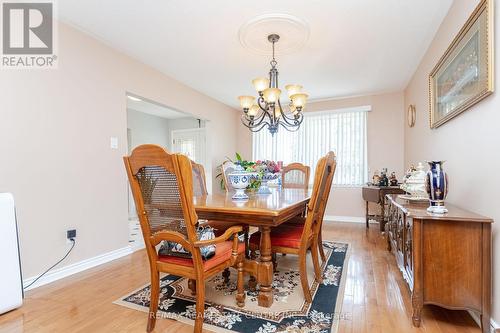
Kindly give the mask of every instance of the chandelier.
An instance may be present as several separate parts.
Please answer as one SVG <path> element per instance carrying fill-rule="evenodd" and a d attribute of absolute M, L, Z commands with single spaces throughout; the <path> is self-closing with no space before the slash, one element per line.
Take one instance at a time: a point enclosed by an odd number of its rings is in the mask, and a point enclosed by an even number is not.
<path fill-rule="evenodd" d="M 255 104 L 255 97 L 251 96 L 240 96 L 238 97 L 243 113 L 241 118 L 243 124 L 253 132 L 257 132 L 267 126 L 269 132 L 273 135 L 278 131 L 279 125 L 290 131 L 294 131 L 298 130 L 303 120 L 303 110 L 307 100 L 308 94 L 301 91 L 303 86 L 295 84 L 290 84 L 285 86 L 289 97 L 288 112 L 282 107 L 280 100 L 281 91 L 278 86 L 278 71 L 276 67 L 277 63 L 275 56 L 275 45 L 281 36 L 275 34 L 268 35 L 268 40 L 272 45 L 272 53 L 271 68 L 269 72 L 269 78 L 261 77 L 251 81 L 258 94 L 257 100 Z"/>

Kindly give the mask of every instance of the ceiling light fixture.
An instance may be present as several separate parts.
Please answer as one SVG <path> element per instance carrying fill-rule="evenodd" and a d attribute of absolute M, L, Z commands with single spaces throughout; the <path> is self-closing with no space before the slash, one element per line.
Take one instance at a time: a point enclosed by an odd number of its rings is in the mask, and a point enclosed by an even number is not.
<path fill-rule="evenodd" d="M 253 132 L 256 132 L 267 126 L 269 132 L 273 135 L 277 132 L 280 125 L 289 131 L 294 131 L 298 130 L 303 120 L 303 111 L 309 94 L 302 92 L 302 85 L 290 84 L 285 86 L 290 100 L 287 114 L 282 107 L 280 101 L 281 91 L 278 86 L 278 71 L 276 67 L 277 63 L 275 56 L 275 45 L 281 36 L 274 34 L 268 35 L 268 40 L 272 45 L 272 53 L 271 68 L 269 72 L 269 79 L 264 77 L 253 79 L 252 83 L 259 96 L 256 103 L 254 96 L 239 96 L 240 105 L 243 110 L 242 123 Z"/>

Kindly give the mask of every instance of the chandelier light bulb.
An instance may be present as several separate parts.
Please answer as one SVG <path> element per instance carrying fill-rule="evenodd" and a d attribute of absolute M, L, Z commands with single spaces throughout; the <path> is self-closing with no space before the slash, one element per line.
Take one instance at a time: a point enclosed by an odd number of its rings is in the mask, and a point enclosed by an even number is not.
<path fill-rule="evenodd" d="M 240 96 L 238 97 L 240 104 L 241 108 L 248 110 L 254 103 L 255 97 L 251 96 Z"/>
<path fill-rule="evenodd" d="M 264 77 L 260 77 L 253 80 L 252 79 L 252 83 L 256 91 L 260 93 L 261 92 L 265 90 L 265 89 L 269 87 L 269 79 L 268 79 Z"/>
<path fill-rule="evenodd" d="M 305 106 L 308 96 L 308 94 L 306 93 L 297 93 L 292 95 L 291 94 L 290 98 L 292 101 L 294 107 L 300 110 L 302 108 Z"/>
<path fill-rule="evenodd" d="M 281 92 L 281 90 L 277 88 L 266 88 L 263 92 L 263 96 L 265 101 L 268 103 L 276 103 L 279 99 Z"/>
<path fill-rule="evenodd" d="M 288 84 L 290 85 L 286 85 L 285 88 L 287 90 L 288 96 L 291 96 L 295 94 L 300 92 L 301 91 L 303 87 L 302 85 L 294 84 Z"/>

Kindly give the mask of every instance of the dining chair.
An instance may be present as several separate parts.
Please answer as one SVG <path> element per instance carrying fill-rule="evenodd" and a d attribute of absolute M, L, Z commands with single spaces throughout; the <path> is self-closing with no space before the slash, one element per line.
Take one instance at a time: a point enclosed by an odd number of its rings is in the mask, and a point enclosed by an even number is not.
<path fill-rule="evenodd" d="M 323 194 L 323 198 L 321 199 L 320 218 L 318 230 L 318 250 L 321 258 L 323 262 L 326 260 L 326 256 L 324 252 L 322 234 L 322 228 L 324 216 L 330 193 L 336 168 L 336 161 L 333 166 L 333 171 L 329 175 L 330 179 L 327 180 L 327 186 Z M 305 217 L 297 217 L 287 222 L 287 226 L 297 226 L 299 227 L 305 223 Z"/>
<path fill-rule="evenodd" d="M 193 190 L 194 196 L 200 196 L 208 194 L 208 190 L 207 189 L 205 172 L 204 168 L 202 164 L 199 164 L 191 160 L 192 169 L 193 177 Z"/>
<path fill-rule="evenodd" d="M 318 234 L 322 219 L 321 215 L 324 211 L 322 209 L 322 204 L 325 192 L 329 187 L 329 183 L 333 178 L 332 174 L 335 169 L 335 156 L 333 152 L 330 152 L 319 160 L 316 168 L 312 193 L 311 198 L 307 206 L 307 214 L 305 218 L 299 217 L 294 217 L 303 219 L 304 223 L 291 226 L 286 223 L 272 229 L 271 234 L 271 245 L 273 253 L 295 254 L 299 256 L 299 268 L 302 288 L 306 302 L 312 302 L 312 298 L 308 283 L 306 266 L 307 253 L 310 249 L 313 261 L 316 281 L 321 284 L 322 278 L 318 255 Z M 254 251 L 259 248 L 260 240 L 260 231 L 251 235 L 250 240 L 250 249 Z"/>
<path fill-rule="evenodd" d="M 203 165 L 195 162 L 191 160 L 192 169 L 193 173 L 193 192 L 194 196 L 199 196 L 208 195 L 208 191 L 206 183 L 205 173 Z M 221 221 L 213 220 L 205 220 L 201 221 L 203 226 L 207 225 L 213 228 L 215 235 L 219 236 L 225 233 L 227 229 L 233 226 L 238 225 L 238 223 L 233 223 Z M 230 277 L 230 271 L 228 267 L 222 273 L 225 283 L 229 283 Z M 247 252 L 248 246 L 248 234 L 246 234 L 245 243 L 245 253 Z M 243 232 L 247 231 L 248 226 L 243 226 Z"/>
<path fill-rule="evenodd" d="M 310 167 L 299 163 L 292 163 L 283 167 L 282 172 L 282 188 L 303 188 L 307 189 L 309 186 L 310 171 Z"/>
<path fill-rule="evenodd" d="M 191 290 L 196 293 L 196 314 L 194 332 L 201 333 L 204 315 L 205 287 L 205 280 L 232 266 L 238 270 L 236 300 L 237 306 L 244 307 L 245 295 L 243 288 L 243 270 L 244 246 L 239 242 L 237 234 L 242 231 L 242 226 L 233 226 L 227 229 L 224 234 L 213 239 L 200 241 L 197 236 L 198 219 L 193 203 L 193 174 L 191 162 L 186 156 L 179 154 L 170 154 L 160 146 L 152 145 L 141 145 L 133 150 L 130 156 L 124 156 L 124 162 L 130 183 L 138 214 L 150 265 L 151 283 L 150 303 L 147 329 L 150 333 L 155 327 L 158 307 L 160 286 L 158 273 L 162 272 L 189 278 L 188 284 Z M 156 248 L 163 241 L 168 241 L 180 244 L 191 253 L 192 258 L 187 258 L 170 255 L 159 255 Z M 215 256 L 207 260 L 203 260 L 199 248 L 216 244 Z"/>

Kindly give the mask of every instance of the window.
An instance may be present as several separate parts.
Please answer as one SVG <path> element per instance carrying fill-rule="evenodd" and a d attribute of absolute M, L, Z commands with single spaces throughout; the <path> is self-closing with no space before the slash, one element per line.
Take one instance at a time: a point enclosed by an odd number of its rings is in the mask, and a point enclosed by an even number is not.
<path fill-rule="evenodd" d="M 260 160 L 266 159 L 278 161 L 282 161 L 285 165 L 294 162 L 298 162 L 311 166 L 311 182 L 312 182 L 317 161 L 331 149 L 337 155 L 337 166 L 334 181 L 335 186 L 359 186 L 365 184 L 368 178 L 366 121 L 367 113 L 371 108 L 367 107 L 352 108 L 334 111 L 305 113 L 304 120 L 299 130 L 295 132 L 290 132 L 282 128 L 273 136 L 265 129 L 253 134 L 253 160 Z"/>

